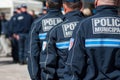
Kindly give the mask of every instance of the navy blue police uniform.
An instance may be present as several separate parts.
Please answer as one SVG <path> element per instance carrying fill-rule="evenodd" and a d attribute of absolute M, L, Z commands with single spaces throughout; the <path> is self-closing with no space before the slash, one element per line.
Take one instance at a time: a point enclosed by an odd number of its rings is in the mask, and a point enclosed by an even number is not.
<path fill-rule="evenodd" d="M 13 61 L 15 62 L 19 62 L 18 51 L 18 42 L 13 36 L 13 34 L 17 33 L 17 32 L 19 28 L 17 28 L 18 22 L 17 23 L 17 18 L 18 18 L 20 14 L 16 13 L 18 14 L 13 15 L 10 20 L 9 23 L 9 36 L 11 37 L 12 49 L 12 53 Z M 17 7 L 17 9 L 20 9 L 20 7 Z"/>
<path fill-rule="evenodd" d="M 66 64 L 66 73 L 68 73 L 69 73 L 70 80 L 120 80 L 120 27 L 120 18 L 118 15 L 117 7 L 116 6 L 112 6 L 104 5 L 105 6 L 100 6 L 96 7 L 96 14 L 93 16 L 82 21 L 79 25 L 80 26 L 79 28 L 76 32 L 76 37 L 75 35 L 72 39 L 74 40 L 73 44 L 74 44 L 70 50 L 68 58 Z"/>
<path fill-rule="evenodd" d="M 52 29 L 50 31 L 46 39 L 47 40 L 43 42 L 42 51 L 40 55 L 40 63 L 41 67 L 42 71 L 41 69 L 42 73 L 41 71 L 42 80 L 53 80 L 57 75 L 58 79 L 59 80 L 64 80 L 64 70 L 65 64 L 67 57 L 68 53 L 69 41 L 72 35 L 73 31 L 79 22 L 80 21 L 84 18 L 83 14 L 78 10 L 74 10 L 70 12 L 65 15 L 65 18 L 63 22 Z M 68 0 L 68 2 L 78 2 L 78 0 L 74 1 L 76 0 Z"/>
<path fill-rule="evenodd" d="M 40 53 L 42 49 L 42 44 L 43 42 L 46 38 L 46 36 L 49 30 L 51 29 L 56 25 L 62 22 L 63 20 L 63 16 L 60 10 L 56 8 L 50 8 L 47 10 L 47 14 L 43 15 L 33 23 L 30 33 L 30 44 L 28 60 L 28 67 L 29 73 L 31 77 L 32 80 L 41 80 L 40 71 L 40 67 L 39 63 Z M 58 3 L 61 1 L 59 0 L 51 0 Z"/>
<path fill-rule="evenodd" d="M 22 14 L 18 13 L 14 15 L 13 16 L 10 21 L 10 26 L 11 26 L 10 30 L 12 35 L 14 34 L 18 34 L 19 32 L 19 27 L 20 29 L 19 24 L 19 19 L 18 19 L 21 15 Z"/>
<path fill-rule="evenodd" d="M 10 29 L 11 35 L 16 34 L 17 34 L 18 30 L 19 30 L 18 25 L 19 25 L 18 22 L 18 18 L 20 15 L 20 13 L 16 13 L 18 12 L 14 13 L 15 14 L 11 17 L 10 22 Z M 21 6 L 17 6 L 15 10 L 20 10 Z"/>
<path fill-rule="evenodd" d="M 22 64 L 26 63 L 27 53 L 28 38 L 29 32 L 31 28 L 31 23 L 32 25 L 33 19 L 31 15 L 30 15 L 26 12 L 22 12 L 18 18 L 16 19 L 18 20 L 17 33 L 19 36 L 19 41 L 18 39 L 19 47 L 19 60 L 21 64 Z M 21 4 L 21 8 L 27 8 L 27 6 L 23 4 L 22 6 Z"/>

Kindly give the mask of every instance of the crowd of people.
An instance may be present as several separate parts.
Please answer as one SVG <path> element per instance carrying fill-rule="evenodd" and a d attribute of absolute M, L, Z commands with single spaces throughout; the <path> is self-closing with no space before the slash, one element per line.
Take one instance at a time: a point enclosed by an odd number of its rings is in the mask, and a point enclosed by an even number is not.
<path fill-rule="evenodd" d="M 27 6 L 22 4 L 22 5 L 17 7 L 15 13 L 8 22 L 5 18 L 5 14 L 1 13 L 1 33 L 0 44 L 7 42 L 7 46 L 3 46 L 4 51 L 8 56 L 12 53 L 13 60 L 15 63 L 26 64 L 27 62 L 28 68 L 29 73 L 32 80 L 120 80 L 120 17 L 119 13 L 118 6 L 120 6 L 120 0 L 95 0 L 93 5 L 91 9 L 82 7 L 84 6 L 82 0 L 46 0 L 46 5 L 44 14 L 40 14 L 39 17 L 35 16 L 34 11 L 27 12 Z M 12 47 L 11 49 L 10 44 Z M 47 7 L 47 12 L 46 10 Z"/>
<path fill-rule="evenodd" d="M 42 14 L 42 12 L 40 15 L 36 15 L 34 11 L 35 10 L 32 10 L 28 11 L 27 9 L 27 5 L 25 4 L 20 4 L 22 5 L 18 5 L 15 9 L 13 13 L 13 16 L 9 19 L 11 20 L 7 20 L 6 17 L 6 13 L 2 12 L 1 11 L 0 18 L 0 53 L 4 53 L 5 55 L 9 57 L 12 56 L 13 58 L 13 62 L 15 63 L 26 64 L 27 54 L 28 50 L 27 52 L 28 36 L 29 32 L 31 28 L 31 26 L 34 20 L 35 20 L 39 17 L 45 13 Z M 43 10 L 45 10 L 44 8 Z"/>

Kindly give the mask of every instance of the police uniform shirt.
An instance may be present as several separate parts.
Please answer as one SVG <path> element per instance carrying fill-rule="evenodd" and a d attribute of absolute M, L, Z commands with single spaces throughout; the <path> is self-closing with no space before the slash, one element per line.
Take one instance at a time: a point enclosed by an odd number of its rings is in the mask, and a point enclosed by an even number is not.
<path fill-rule="evenodd" d="M 75 10 L 73 11 L 72 11 L 68 13 L 65 15 L 65 19 L 64 22 L 61 23 L 51 30 L 50 31 L 47 38 L 47 48 L 46 46 L 46 42 L 43 43 L 43 49 L 41 53 L 41 55 L 44 55 L 40 57 L 42 58 L 40 58 L 41 60 L 40 65 L 41 63 L 41 68 L 43 69 L 42 74 L 44 74 L 43 77 L 44 75 L 44 79 L 49 80 L 49 79 L 53 79 L 56 72 L 57 72 L 57 75 L 60 80 L 64 80 L 64 70 L 66 59 L 68 54 L 67 50 L 68 52 L 69 45 L 69 41 L 72 35 L 73 31 L 79 22 L 79 21 L 83 19 L 83 17 L 82 12 L 81 14 L 79 10 Z M 51 74 L 49 74 L 45 72 L 49 72 Z M 47 55 L 46 57 L 42 57 L 46 55 Z"/>
<path fill-rule="evenodd" d="M 120 57 L 120 18 L 118 15 L 118 14 L 117 10 L 115 6 L 98 6 L 96 9 L 96 14 L 93 16 L 84 20 L 81 22 L 79 30 L 77 32 L 76 37 L 72 38 L 74 39 L 74 44 L 70 50 L 69 56 L 67 62 L 70 65 L 67 65 L 68 69 L 68 73 L 69 73 L 73 74 L 72 79 L 75 80 L 81 79 L 88 80 L 119 80 L 120 78 Z M 72 66 L 72 67 L 70 66 L 71 64 Z M 86 66 L 87 63 L 87 68 Z M 71 69 L 72 71 L 69 70 Z"/>
<path fill-rule="evenodd" d="M 63 20 L 63 16 L 61 12 L 59 11 L 61 10 L 55 9 L 51 9 L 51 8 L 47 10 L 49 12 L 46 14 L 41 16 L 39 19 L 35 20 L 35 21 L 32 25 L 31 31 L 30 32 L 30 36 L 29 34 L 30 38 L 30 45 L 29 56 L 29 60 L 28 64 L 29 72 L 31 76 L 31 79 L 36 79 L 40 77 L 40 70 L 39 61 L 40 53 L 42 49 L 42 44 L 43 42 L 46 38 L 46 36 L 50 29 L 51 29 L 56 25 L 62 22 Z"/>

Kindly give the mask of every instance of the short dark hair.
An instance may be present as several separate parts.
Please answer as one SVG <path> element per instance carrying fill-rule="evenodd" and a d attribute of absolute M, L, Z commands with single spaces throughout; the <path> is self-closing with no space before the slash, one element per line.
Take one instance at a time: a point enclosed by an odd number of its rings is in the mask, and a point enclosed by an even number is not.
<path fill-rule="evenodd" d="M 58 0 L 60 1 L 58 3 L 51 0 L 46 0 L 47 4 L 48 2 L 48 7 L 51 8 L 60 9 L 62 5 L 62 0 Z"/>
<path fill-rule="evenodd" d="M 63 3 L 67 5 L 69 8 L 77 10 L 81 10 L 79 9 L 82 8 L 82 2 L 81 1 L 77 2 L 68 2 L 63 0 Z"/>

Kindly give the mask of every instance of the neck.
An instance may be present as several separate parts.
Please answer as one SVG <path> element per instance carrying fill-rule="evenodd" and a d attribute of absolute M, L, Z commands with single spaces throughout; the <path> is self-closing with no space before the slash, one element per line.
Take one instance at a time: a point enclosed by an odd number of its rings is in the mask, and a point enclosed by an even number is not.
<path fill-rule="evenodd" d="M 66 11 L 65 9 L 65 14 L 70 12 L 74 10 L 72 9 L 67 9 Z"/>

